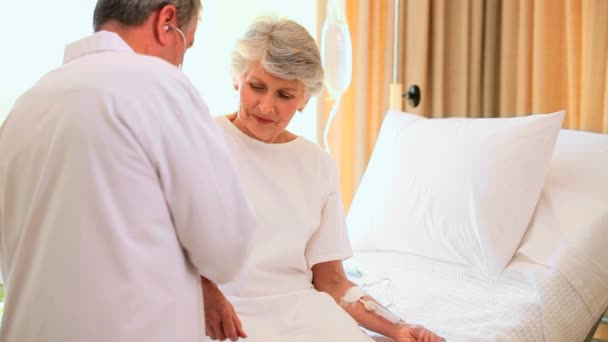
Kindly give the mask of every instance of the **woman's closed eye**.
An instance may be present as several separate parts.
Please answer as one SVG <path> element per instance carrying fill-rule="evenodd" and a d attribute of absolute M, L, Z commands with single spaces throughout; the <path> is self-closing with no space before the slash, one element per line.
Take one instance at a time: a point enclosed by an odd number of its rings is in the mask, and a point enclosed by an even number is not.
<path fill-rule="evenodd" d="M 294 96 L 288 93 L 280 92 L 279 93 L 279 97 L 280 97 L 284 99 L 292 99 Z"/>
<path fill-rule="evenodd" d="M 260 84 L 253 83 L 249 83 L 249 86 L 253 89 L 257 91 L 261 91 L 265 89 L 265 86 Z"/>
<path fill-rule="evenodd" d="M 254 90 L 256 92 L 261 92 L 259 93 L 266 91 L 266 87 L 264 84 L 260 84 L 251 82 L 249 84 L 250 88 Z M 278 97 L 282 99 L 289 100 L 295 97 L 295 96 L 290 93 L 285 91 L 279 90 L 277 94 L 278 94 Z"/>

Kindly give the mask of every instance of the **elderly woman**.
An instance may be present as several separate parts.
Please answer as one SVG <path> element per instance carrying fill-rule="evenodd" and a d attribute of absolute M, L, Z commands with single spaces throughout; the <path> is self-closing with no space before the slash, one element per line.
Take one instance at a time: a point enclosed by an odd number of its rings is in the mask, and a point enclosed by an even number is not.
<path fill-rule="evenodd" d="M 293 21 L 274 18 L 259 18 L 237 44 L 232 63 L 234 86 L 240 95 L 239 111 L 218 120 L 225 133 L 247 195 L 256 212 L 258 225 L 251 254 L 241 274 L 234 281 L 219 287 L 203 278 L 207 334 L 212 339 L 235 339 L 247 336 L 249 341 L 356 342 L 373 341 L 358 325 L 400 341 L 438 341 L 443 340 L 421 327 L 384 317 L 387 313 L 377 306 L 378 311 L 368 311 L 363 304 L 372 305 L 376 302 L 348 280 L 343 269 L 342 260 L 352 255 L 341 203 L 337 165 L 319 146 L 285 130 L 295 113 L 303 109 L 312 95 L 316 95 L 322 89 L 324 76 L 318 49 L 313 39 L 303 27 Z"/>

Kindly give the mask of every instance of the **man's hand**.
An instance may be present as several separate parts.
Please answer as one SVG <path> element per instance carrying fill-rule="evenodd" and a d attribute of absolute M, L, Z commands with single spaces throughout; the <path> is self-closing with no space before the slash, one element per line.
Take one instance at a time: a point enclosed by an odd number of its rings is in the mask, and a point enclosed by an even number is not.
<path fill-rule="evenodd" d="M 402 323 L 399 326 L 395 335 L 393 339 L 398 342 L 445 342 L 445 339 L 439 336 L 419 325 L 411 325 Z"/>
<path fill-rule="evenodd" d="M 202 277 L 202 283 L 204 302 L 206 333 L 212 340 L 218 340 L 225 341 L 228 337 L 231 341 L 235 341 L 241 338 L 246 338 L 247 336 L 243 329 L 239 318 L 230 302 L 225 297 L 214 283 Z"/>

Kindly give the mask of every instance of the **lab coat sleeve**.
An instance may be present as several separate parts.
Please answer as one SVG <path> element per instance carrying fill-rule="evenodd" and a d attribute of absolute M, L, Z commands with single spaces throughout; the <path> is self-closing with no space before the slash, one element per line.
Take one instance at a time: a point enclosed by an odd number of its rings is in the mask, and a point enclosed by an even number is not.
<path fill-rule="evenodd" d="M 195 90 L 180 99 L 178 107 L 173 114 L 164 116 L 161 131 L 161 140 L 158 146 L 159 162 L 157 166 L 160 180 L 173 220 L 178 239 L 199 273 L 214 282 L 221 284 L 232 280 L 240 270 L 249 252 L 251 238 L 255 224 L 252 207 L 248 204 L 222 134 L 210 116 L 206 105 Z"/>

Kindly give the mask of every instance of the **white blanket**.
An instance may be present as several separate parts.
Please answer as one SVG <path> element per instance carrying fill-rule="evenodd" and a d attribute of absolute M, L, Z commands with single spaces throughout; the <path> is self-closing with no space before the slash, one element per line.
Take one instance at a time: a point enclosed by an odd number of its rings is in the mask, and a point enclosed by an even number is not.
<path fill-rule="evenodd" d="M 346 262 L 346 269 L 351 279 L 365 288 L 375 297 L 408 322 L 422 325 L 442 335 L 449 341 L 583 341 L 595 321 L 583 301 L 563 276 L 549 268 L 532 262 L 524 256 L 517 256 L 500 277 L 489 277 L 473 269 L 454 264 L 450 264 L 412 255 L 384 252 L 357 252 L 354 257 Z"/>

